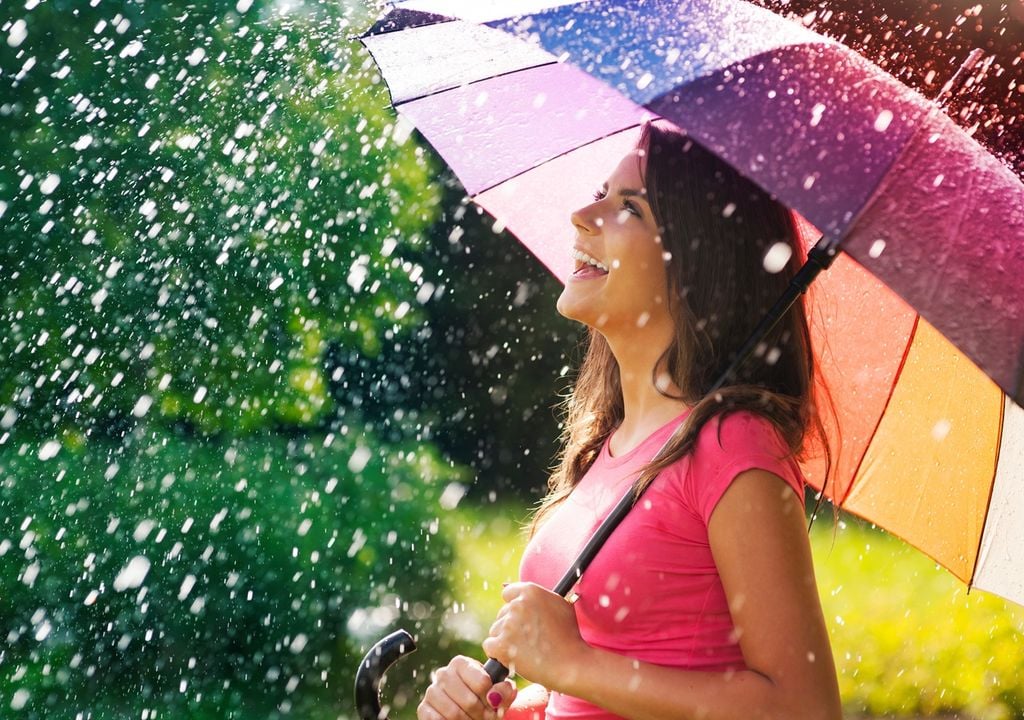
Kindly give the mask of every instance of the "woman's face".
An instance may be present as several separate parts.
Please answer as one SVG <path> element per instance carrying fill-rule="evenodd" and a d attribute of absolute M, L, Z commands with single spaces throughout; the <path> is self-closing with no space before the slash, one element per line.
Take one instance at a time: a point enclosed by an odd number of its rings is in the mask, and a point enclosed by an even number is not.
<path fill-rule="evenodd" d="M 575 271 L 568 279 L 556 307 L 561 314 L 595 328 L 607 337 L 626 333 L 643 334 L 672 325 L 667 302 L 667 283 L 666 262 L 657 224 L 647 201 L 642 172 L 643 157 L 635 150 L 623 157 L 605 184 L 595 196 L 595 201 L 573 213 L 571 219 L 576 231 L 573 253 L 576 260 Z"/>

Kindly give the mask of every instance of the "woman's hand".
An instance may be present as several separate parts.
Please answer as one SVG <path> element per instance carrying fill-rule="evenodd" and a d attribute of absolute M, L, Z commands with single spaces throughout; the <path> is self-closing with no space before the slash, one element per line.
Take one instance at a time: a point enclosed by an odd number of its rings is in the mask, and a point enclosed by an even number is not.
<path fill-rule="evenodd" d="M 494 685 L 480 662 L 463 656 L 457 656 L 451 660 L 447 666 L 436 671 L 422 701 L 417 708 L 417 720 L 498 720 L 516 697 L 516 687 L 508 680 Z"/>
<path fill-rule="evenodd" d="M 506 603 L 500 610 L 482 647 L 488 656 L 497 660 L 514 672 L 536 683 L 555 689 L 583 666 L 583 659 L 589 649 L 580 634 L 573 606 L 559 595 L 533 583 L 514 583 L 505 587 L 502 596 Z"/>

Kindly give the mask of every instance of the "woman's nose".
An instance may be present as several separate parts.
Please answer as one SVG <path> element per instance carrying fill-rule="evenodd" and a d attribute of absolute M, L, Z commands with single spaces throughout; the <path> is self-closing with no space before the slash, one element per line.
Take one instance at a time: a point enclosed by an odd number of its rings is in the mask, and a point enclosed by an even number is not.
<path fill-rule="evenodd" d="M 572 213 L 570 218 L 571 222 L 580 234 L 591 235 L 597 234 L 598 230 L 602 224 L 600 219 L 593 210 L 593 204 L 588 206 L 581 208 Z"/>

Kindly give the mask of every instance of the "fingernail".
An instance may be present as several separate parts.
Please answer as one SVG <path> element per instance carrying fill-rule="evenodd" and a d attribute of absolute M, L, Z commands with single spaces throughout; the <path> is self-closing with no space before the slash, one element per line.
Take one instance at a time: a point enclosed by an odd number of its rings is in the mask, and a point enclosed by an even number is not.
<path fill-rule="evenodd" d="M 501 694 L 495 691 L 488 692 L 487 699 L 491 706 L 496 709 L 501 705 L 502 699 Z"/>

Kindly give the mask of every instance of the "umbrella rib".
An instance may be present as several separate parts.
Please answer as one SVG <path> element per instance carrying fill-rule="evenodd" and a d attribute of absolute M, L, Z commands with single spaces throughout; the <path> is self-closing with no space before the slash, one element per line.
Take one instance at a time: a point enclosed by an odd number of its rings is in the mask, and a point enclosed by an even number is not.
<path fill-rule="evenodd" d="M 994 460 L 991 479 L 988 490 L 988 495 L 983 516 L 981 530 L 978 535 L 978 540 L 971 571 L 971 575 L 968 584 L 968 592 L 974 585 L 974 579 L 976 575 L 980 558 L 982 545 L 990 514 L 995 482 L 998 471 L 1003 439 L 1007 397 L 1005 393 L 1001 393 L 999 420 L 996 433 L 997 439 L 995 446 Z"/>
<path fill-rule="evenodd" d="M 882 421 L 893 398 L 895 389 L 899 381 L 909 356 L 910 350 L 913 345 L 921 318 L 920 313 L 915 313 L 915 319 L 897 369 L 892 382 L 883 408 L 879 415 L 868 441 L 854 471 L 851 476 L 851 480 L 842 499 L 838 504 L 842 508 L 853 489 L 859 475 L 865 459 L 877 435 Z"/>
<path fill-rule="evenodd" d="M 487 81 L 535 69 L 559 64 L 557 60 L 522 67 L 512 70 L 508 70 L 491 75 L 430 92 L 425 93 L 402 100 L 400 103 L 393 103 L 394 109 L 399 110 L 405 104 L 431 97 L 455 90 L 457 90 Z"/>

